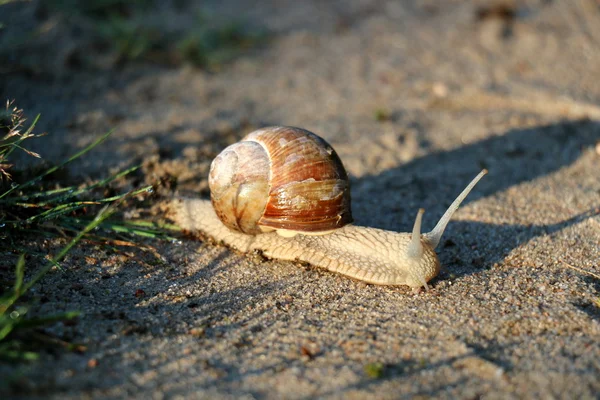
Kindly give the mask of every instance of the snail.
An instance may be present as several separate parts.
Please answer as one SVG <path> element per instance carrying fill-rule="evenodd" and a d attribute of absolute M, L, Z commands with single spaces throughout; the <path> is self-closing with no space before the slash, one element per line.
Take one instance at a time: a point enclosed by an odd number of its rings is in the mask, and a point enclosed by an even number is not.
<path fill-rule="evenodd" d="M 292 127 L 268 127 L 250 133 L 241 141 L 226 148 L 213 160 L 209 175 L 210 201 L 190 198 L 176 199 L 170 206 L 170 217 L 184 229 L 201 233 L 242 252 L 260 251 L 268 258 L 284 260 L 300 260 L 369 283 L 381 285 L 406 285 L 417 291 L 422 287 L 428 290 L 428 282 L 439 273 L 440 263 L 435 250 L 451 217 L 464 199 L 487 171 L 483 169 L 452 203 L 431 232 L 421 235 L 421 223 L 424 209 L 419 209 L 411 233 L 401 233 L 366 227 L 352 225 L 348 176 L 339 157 L 327 142 L 315 134 L 303 129 Z"/>

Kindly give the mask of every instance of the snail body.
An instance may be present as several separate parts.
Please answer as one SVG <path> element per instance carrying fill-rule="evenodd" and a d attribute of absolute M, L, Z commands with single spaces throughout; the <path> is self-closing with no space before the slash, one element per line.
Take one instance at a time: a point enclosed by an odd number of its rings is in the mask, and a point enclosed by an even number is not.
<path fill-rule="evenodd" d="M 402 233 L 352 225 L 348 179 L 342 164 L 334 150 L 322 139 L 312 133 L 298 128 L 284 127 L 271 127 L 252 132 L 239 143 L 228 147 L 213 161 L 209 178 L 211 201 L 199 199 L 176 199 L 171 206 L 171 216 L 182 228 L 195 232 L 199 232 L 242 252 L 259 250 L 268 258 L 287 260 L 299 260 L 370 283 L 382 285 L 406 285 L 417 290 L 439 274 L 440 264 L 435 250 L 452 215 L 479 180 L 486 174 L 486 170 L 481 171 L 454 201 L 430 233 L 421 234 L 421 222 L 424 209 L 419 210 L 411 233 Z M 257 179 L 259 169 L 268 171 Z"/>

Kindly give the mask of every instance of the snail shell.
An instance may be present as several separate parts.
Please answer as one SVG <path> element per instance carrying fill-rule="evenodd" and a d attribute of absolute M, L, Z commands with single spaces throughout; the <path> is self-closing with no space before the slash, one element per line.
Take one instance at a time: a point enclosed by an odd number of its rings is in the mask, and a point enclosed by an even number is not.
<path fill-rule="evenodd" d="M 339 157 L 330 145 L 320 137 L 306 130 L 293 127 L 268 127 L 250 133 L 241 141 L 226 148 L 213 160 L 209 175 L 209 183 L 212 204 L 219 219 L 229 228 L 248 234 L 257 234 L 276 230 L 281 236 L 293 236 L 298 233 L 309 235 L 321 235 L 342 227 L 352 222 L 350 192 L 348 176 Z"/>

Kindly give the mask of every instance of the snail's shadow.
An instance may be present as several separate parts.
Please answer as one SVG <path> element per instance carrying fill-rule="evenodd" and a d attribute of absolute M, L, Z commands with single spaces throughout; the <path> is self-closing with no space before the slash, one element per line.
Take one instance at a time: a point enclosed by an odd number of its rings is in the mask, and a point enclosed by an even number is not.
<path fill-rule="evenodd" d="M 489 172 L 467 197 L 463 205 L 498 194 L 520 184 L 549 175 L 574 163 L 582 154 L 600 140 L 600 122 L 587 120 L 577 120 L 526 129 L 515 129 L 501 135 L 463 146 L 450 151 L 432 153 L 377 175 L 367 176 L 352 180 L 352 206 L 356 224 L 397 231 L 410 231 L 418 208 L 425 207 L 424 231 L 431 229 L 455 197 L 482 168 L 488 168 Z M 595 207 L 556 223 L 547 225 L 525 224 L 495 224 L 465 221 L 451 221 L 438 249 L 442 264 L 450 268 L 453 274 L 459 276 L 473 273 L 502 261 L 512 250 L 538 236 L 557 233 L 563 229 L 598 214 L 599 203 Z M 552 199 L 539 199 L 539 205 L 547 204 Z M 534 209 L 537 204 L 529 204 Z"/>

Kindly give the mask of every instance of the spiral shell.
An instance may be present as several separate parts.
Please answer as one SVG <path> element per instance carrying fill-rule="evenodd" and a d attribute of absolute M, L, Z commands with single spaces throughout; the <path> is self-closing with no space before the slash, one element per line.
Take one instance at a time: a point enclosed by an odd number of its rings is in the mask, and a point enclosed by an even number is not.
<path fill-rule="evenodd" d="M 252 132 L 239 142 L 228 147 L 213 160 L 209 176 L 209 184 L 213 206 L 220 220 L 229 228 L 249 234 L 255 234 L 276 230 L 285 235 L 302 234 L 323 234 L 352 222 L 349 183 L 348 177 L 341 161 L 331 146 L 323 139 L 309 131 L 293 127 L 269 127 Z"/>

